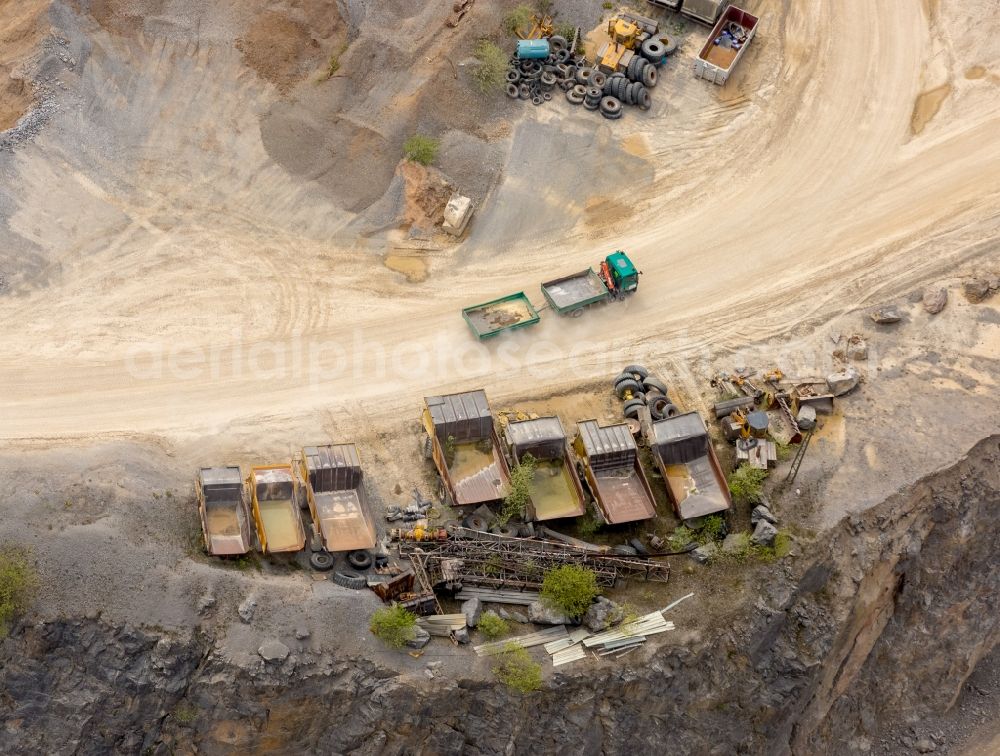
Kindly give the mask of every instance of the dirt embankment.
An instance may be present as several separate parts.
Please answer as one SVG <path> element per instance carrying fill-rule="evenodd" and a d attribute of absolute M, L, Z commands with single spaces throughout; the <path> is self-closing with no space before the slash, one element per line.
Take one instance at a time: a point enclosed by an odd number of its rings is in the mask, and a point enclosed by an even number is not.
<path fill-rule="evenodd" d="M 35 99 L 26 71 L 41 41 L 48 29 L 45 19 L 48 3 L 43 0 L 17 0 L 0 3 L 0 132 L 12 128 L 31 107 Z"/>
<path fill-rule="evenodd" d="M 1000 435 L 980 442 L 963 461 L 831 530 L 806 563 L 793 571 L 774 568 L 764 576 L 756 604 L 735 610 L 733 621 L 697 633 L 682 630 L 632 656 L 629 663 L 588 661 L 554 676 L 541 692 L 524 698 L 488 681 L 448 675 L 403 674 L 307 638 L 289 642 L 294 651 L 283 663 L 233 662 L 205 629 L 186 637 L 74 619 L 22 624 L 0 648 L 0 714 L 7 724 L 0 732 L 0 749 L 22 753 L 177 752 L 222 753 L 232 749 L 356 753 L 651 753 L 662 749 L 666 732 L 673 749 L 680 753 L 893 754 L 908 752 L 915 739 L 943 752 L 995 719 L 999 698 L 981 699 L 978 715 L 970 720 L 959 692 L 981 659 L 987 659 L 1000 631 L 996 602 L 1000 587 L 994 552 L 1000 529 L 995 513 L 1000 501 Z M 966 725 L 921 732 L 925 718 L 943 715 Z"/>

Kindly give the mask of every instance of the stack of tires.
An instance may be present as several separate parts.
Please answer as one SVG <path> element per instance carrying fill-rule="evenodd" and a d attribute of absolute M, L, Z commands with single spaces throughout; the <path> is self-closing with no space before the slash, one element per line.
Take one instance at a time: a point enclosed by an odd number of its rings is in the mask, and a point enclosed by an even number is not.
<path fill-rule="evenodd" d="M 584 67 L 585 61 L 569 49 L 567 40 L 558 34 L 548 38 L 550 54 L 545 59 L 520 59 L 511 57 L 506 75 L 506 94 L 513 99 L 531 100 L 536 106 L 552 99 L 554 89 L 558 87 L 567 92 L 567 96 L 576 84 L 582 84 L 585 89 L 589 82 L 585 77 L 582 81 L 577 75 L 580 69 Z M 578 104 L 583 102 L 582 94 Z"/>
<path fill-rule="evenodd" d="M 623 414 L 626 419 L 638 419 L 642 406 L 648 407 L 653 421 L 675 416 L 679 412 L 669 398 L 666 384 L 650 374 L 646 368 L 640 365 L 627 365 L 615 379 L 613 383 L 616 396 L 623 401 Z"/>
<path fill-rule="evenodd" d="M 615 99 L 620 103 L 639 107 L 644 110 L 648 110 L 651 105 L 651 97 L 647 88 L 640 82 L 631 82 L 624 73 L 615 73 L 608 78 L 604 88 L 604 95 Z"/>

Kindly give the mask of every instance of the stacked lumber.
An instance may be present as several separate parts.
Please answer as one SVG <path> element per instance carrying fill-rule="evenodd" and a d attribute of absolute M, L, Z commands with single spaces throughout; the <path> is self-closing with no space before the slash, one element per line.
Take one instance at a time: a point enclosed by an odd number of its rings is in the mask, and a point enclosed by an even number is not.
<path fill-rule="evenodd" d="M 465 600 L 478 597 L 483 603 L 494 603 L 526 606 L 539 600 L 539 593 L 535 591 L 508 590 L 488 588 L 469 587 L 465 587 L 456 594 L 456 600 Z"/>
<path fill-rule="evenodd" d="M 417 618 L 417 625 L 425 630 L 432 636 L 445 637 L 449 637 L 453 631 L 464 629 L 466 626 L 466 616 L 461 613 L 457 614 L 437 615 L 426 616 Z"/>
<path fill-rule="evenodd" d="M 548 643 L 566 636 L 567 632 L 565 626 L 557 625 L 535 633 L 513 637 L 499 641 L 475 646 L 473 650 L 480 656 L 489 656 L 500 652 L 512 645 L 522 648 L 528 648 Z"/>

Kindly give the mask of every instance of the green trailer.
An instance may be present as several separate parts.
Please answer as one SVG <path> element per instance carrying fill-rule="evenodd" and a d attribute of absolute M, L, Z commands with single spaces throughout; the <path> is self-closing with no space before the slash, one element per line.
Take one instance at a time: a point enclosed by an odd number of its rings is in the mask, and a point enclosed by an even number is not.
<path fill-rule="evenodd" d="M 540 319 L 538 313 L 523 291 L 494 300 L 463 309 L 462 314 L 475 336 L 480 340 L 491 338 L 501 333 L 537 324 Z"/>
<path fill-rule="evenodd" d="M 559 314 L 574 317 L 579 316 L 586 307 L 608 300 L 610 296 L 608 289 L 598 274 L 591 267 L 577 273 L 541 283 L 541 290 L 550 307 Z"/>

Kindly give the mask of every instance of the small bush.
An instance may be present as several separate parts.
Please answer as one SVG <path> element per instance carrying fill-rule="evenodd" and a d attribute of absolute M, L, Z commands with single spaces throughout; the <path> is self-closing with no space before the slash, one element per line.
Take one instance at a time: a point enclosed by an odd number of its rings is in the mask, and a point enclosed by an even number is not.
<path fill-rule="evenodd" d="M 190 703 L 186 702 L 182 702 L 178 704 L 174 710 L 174 717 L 179 724 L 189 724 L 193 722 L 197 716 L 198 712 L 197 708 Z"/>
<path fill-rule="evenodd" d="M 497 661 L 493 667 L 493 672 L 498 679 L 512 689 L 521 693 L 528 693 L 540 689 L 542 680 L 540 665 L 532 660 L 526 649 L 509 643 L 496 657 Z"/>
<path fill-rule="evenodd" d="M 672 534 L 668 537 L 668 544 L 671 551 L 681 551 L 696 540 L 696 533 L 682 524 L 674 530 Z"/>
<path fill-rule="evenodd" d="M 493 611 L 486 611 L 481 614 L 477 628 L 486 640 L 491 641 L 497 640 L 508 634 L 510 629 L 509 624 Z"/>
<path fill-rule="evenodd" d="M 508 64 L 508 56 L 495 44 L 486 40 L 482 40 L 477 43 L 474 54 L 479 63 L 471 75 L 480 91 L 486 93 L 496 91 L 502 88 L 506 80 L 505 76 Z"/>
<path fill-rule="evenodd" d="M 755 468 L 748 465 L 742 465 L 728 476 L 728 484 L 733 497 L 739 504 L 758 504 L 761 500 L 763 489 L 763 483 L 767 476 L 767 471 Z"/>
<path fill-rule="evenodd" d="M 589 539 L 599 532 L 604 522 L 592 512 L 577 521 L 577 527 L 579 536 L 584 539 Z"/>
<path fill-rule="evenodd" d="M 388 645 L 397 648 L 401 648 L 414 636 L 416 628 L 416 616 L 400 605 L 393 605 L 376 610 L 372 616 L 370 624 L 370 631 Z"/>
<path fill-rule="evenodd" d="M 535 471 L 535 458 L 529 454 L 525 454 L 511 472 L 510 481 L 510 489 L 504 500 L 502 508 L 497 520 L 502 527 L 513 517 L 523 517 L 530 499 L 531 485 L 534 479 Z"/>
<path fill-rule="evenodd" d="M 614 6 L 615 5 L 611 2 L 603 2 L 602 4 L 602 8 L 606 10 L 611 10 Z"/>
<path fill-rule="evenodd" d="M 404 144 L 404 154 L 407 159 L 425 166 L 432 164 L 436 159 L 439 149 L 439 141 L 430 137 L 417 134 L 408 138 Z"/>
<path fill-rule="evenodd" d="M 701 543 L 718 540 L 721 538 L 725 528 L 725 521 L 722 515 L 710 515 L 703 518 L 697 528 L 697 540 Z"/>
<path fill-rule="evenodd" d="M 37 575 L 30 561 L 28 552 L 20 547 L 6 545 L 0 547 L 0 639 L 5 638 L 12 620 L 27 609 L 34 595 L 38 585 Z"/>
<path fill-rule="evenodd" d="M 503 19 L 503 28 L 505 32 L 512 35 L 516 34 L 518 30 L 527 30 L 531 25 L 531 20 L 534 10 L 530 4 L 520 4 L 510 11 Z"/>
<path fill-rule="evenodd" d="M 545 574 L 540 595 L 541 600 L 551 608 L 559 610 L 571 617 L 579 617 L 584 613 L 599 594 L 595 573 L 586 568 L 575 565 L 565 565 L 553 569 Z"/>

